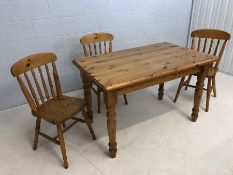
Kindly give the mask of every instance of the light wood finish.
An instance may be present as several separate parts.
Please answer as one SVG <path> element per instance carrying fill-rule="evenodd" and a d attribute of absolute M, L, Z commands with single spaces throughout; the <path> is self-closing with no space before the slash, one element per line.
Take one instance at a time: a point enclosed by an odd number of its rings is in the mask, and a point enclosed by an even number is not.
<path fill-rule="evenodd" d="M 195 92 L 194 99 L 194 106 L 192 110 L 192 121 L 195 122 L 196 122 L 196 121 L 198 117 L 199 108 L 203 92 L 204 82 L 208 71 L 209 65 L 205 65 L 202 70 L 202 71 L 197 74 L 197 80 Z"/>
<path fill-rule="evenodd" d="M 196 121 L 198 115 L 200 99 L 202 95 L 202 86 L 204 82 L 204 78 L 206 75 L 206 71 L 213 62 L 217 60 L 217 56 L 212 56 L 186 48 L 180 47 L 180 46 L 164 42 L 165 43 L 154 44 L 146 46 L 124 50 L 110 53 L 111 54 L 95 56 L 95 59 L 91 58 L 77 59 L 72 62 L 79 68 L 82 73 L 83 81 L 84 84 L 89 84 L 93 81 L 104 90 L 104 97 L 107 109 L 107 124 L 109 139 L 109 151 L 111 157 L 115 157 L 117 152 L 116 131 L 116 114 L 115 110 L 116 102 L 116 96 L 117 96 L 155 85 L 160 83 L 159 94 L 159 99 L 162 99 L 164 88 L 164 82 L 172 80 L 192 74 L 199 73 L 198 85 L 195 93 L 193 113 L 192 114 L 192 121 Z M 90 86 L 84 86 L 84 92 L 90 94 Z M 86 102 L 91 105 L 90 97 L 88 97 Z"/>
<path fill-rule="evenodd" d="M 60 124 L 57 124 L 57 131 L 59 138 L 59 142 L 61 150 L 63 156 L 64 166 L 66 168 L 68 168 L 68 163 L 66 153 L 65 144 L 63 134 L 62 129 Z"/>
<path fill-rule="evenodd" d="M 106 91 L 120 89 L 135 84 L 147 81 L 156 78 L 171 74 L 175 72 L 178 73 L 184 70 L 192 68 L 196 68 L 210 62 L 216 61 L 217 57 L 213 56 L 210 57 L 208 54 L 204 54 L 199 52 L 195 52 L 189 49 L 181 47 L 180 46 L 164 42 L 165 43 L 154 44 L 146 46 L 119 51 L 103 55 L 96 56 L 95 59 L 90 58 L 78 59 L 75 60 L 74 63 L 77 67 L 88 74 L 91 78 L 97 84 Z"/>
<path fill-rule="evenodd" d="M 68 164 L 63 133 L 70 129 L 72 126 L 78 122 L 86 123 L 88 127 L 93 139 L 95 139 L 95 135 L 90 123 L 88 116 L 85 111 L 86 105 L 84 100 L 78 98 L 70 97 L 62 95 L 62 91 L 60 82 L 55 62 L 57 59 L 55 54 L 51 53 L 41 53 L 32 55 L 22 59 L 17 62 L 12 66 L 11 71 L 13 76 L 16 77 L 31 109 L 32 115 L 36 117 L 35 135 L 33 149 L 36 150 L 39 136 L 40 135 L 54 143 L 60 145 L 63 157 L 64 163 L 64 167 L 68 169 Z M 41 119 L 42 119 L 52 124 L 56 125 L 57 129 L 58 135 L 54 137 L 49 136 L 44 133 L 40 132 Z M 81 111 L 85 120 L 73 117 Z M 65 127 L 65 122 L 69 119 L 75 120 L 69 126 Z M 62 123 L 65 128 L 63 130 L 61 127 Z M 49 70 L 49 66 L 52 67 L 52 71 Z M 48 83 L 46 83 L 46 75 L 48 80 Z M 51 71 L 54 74 L 51 77 Z"/>
<path fill-rule="evenodd" d="M 104 54 L 112 52 L 112 40 L 114 39 L 112 34 L 108 33 L 92 33 L 94 34 L 89 34 L 84 36 L 80 39 L 80 43 L 81 43 L 83 47 L 85 57 L 86 56 L 92 56 L 101 54 L 106 53 Z"/>
<path fill-rule="evenodd" d="M 212 55 L 217 56 L 218 58 L 211 66 L 208 70 L 207 75 L 208 81 L 207 88 L 203 89 L 207 91 L 206 106 L 206 112 L 210 111 L 209 110 L 209 107 L 210 95 L 213 90 L 214 96 L 215 98 L 216 96 L 216 84 L 215 79 L 219 64 L 222 58 L 227 42 L 230 38 L 230 34 L 224 31 L 212 29 L 199 29 L 201 30 L 196 30 L 191 33 L 192 40 L 191 49 L 206 53 Z M 175 102 L 177 101 L 178 97 L 183 86 L 185 86 L 185 90 L 189 89 L 187 88 L 189 87 L 196 88 L 196 86 L 190 85 L 190 83 L 192 76 L 198 76 L 194 74 L 193 75 L 189 75 L 187 80 L 185 80 L 185 77 L 182 78 L 179 85 L 174 101 Z"/>
<path fill-rule="evenodd" d="M 89 34 L 84 36 L 80 39 L 80 43 L 82 44 L 85 57 L 94 56 L 110 53 L 112 52 L 112 42 L 114 38 L 112 34 L 108 33 L 92 33 L 94 34 Z M 92 82 L 92 84 L 97 85 L 96 86 L 96 88 L 92 85 L 91 84 L 91 88 L 93 91 L 97 96 L 97 102 L 98 108 L 97 110 L 99 114 L 100 112 L 101 104 L 100 106 L 101 100 L 101 94 L 103 91 L 98 85 Z M 124 93 L 124 97 L 125 105 L 129 104 L 128 103 L 126 95 Z"/>
<path fill-rule="evenodd" d="M 84 94 L 84 96 L 86 104 L 87 110 L 87 114 L 91 123 L 93 122 L 93 118 L 92 103 L 91 88 L 91 82 L 87 76 L 85 76 L 87 75 L 81 72 L 81 77 L 83 84 L 83 89 L 85 89 Z"/>
<path fill-rule="evenodd" d="M 105 100 L 107 112 L 106 111 L 107 120 L 107 124 L 109 140 L 109 149 L 110 157 L 115 159 L 117 150 L 116 133 L 116 113 L 115 109 L 117 97 L 117 93 L 114 91 L 112 91 L 108 93 L 105 93 Z"/>

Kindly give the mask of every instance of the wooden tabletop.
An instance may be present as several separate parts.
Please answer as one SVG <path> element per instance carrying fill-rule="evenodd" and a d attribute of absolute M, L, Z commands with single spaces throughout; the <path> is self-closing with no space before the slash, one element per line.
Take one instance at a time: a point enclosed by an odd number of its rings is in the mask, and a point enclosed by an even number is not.
<path fill-rule="evenodd" d="M 144 81 L 148 81 L 153 79 L 180 72 L 199 66 L 207 64 L 217 60 L 217 56 L 211 56 L 207 54 L 200 52 L 169 43 L 164 42 L 162 43 L 154 44 L 130 49 L 114 52 L 107 54 L 87 58 L 77 59 L 73 62 L 80 70 L 86 73 L 99 85 L 105 90 L 115 90 L 120 88 L 129 86 L 133 84 L 139 83 Z"/>

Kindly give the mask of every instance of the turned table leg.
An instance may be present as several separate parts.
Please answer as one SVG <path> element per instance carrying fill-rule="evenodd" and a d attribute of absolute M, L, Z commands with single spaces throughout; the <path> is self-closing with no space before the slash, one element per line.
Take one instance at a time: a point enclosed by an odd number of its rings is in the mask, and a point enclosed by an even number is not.
<path fill-rule="evenodd" d="M 107 111 L 106 113 L 107 117 L 107 125 L 109 140 L 109 149 L 110 157 L 115 159 L 117 150 L 116 135 L 116 111 L 115 113 L 116 104 L 117 94 L 114 92 L 105 92 L 104 95 Z"/>
<path fill-rule="evenodd" d="M 209 65 L 203 67 L 203 71 L 198 74 L 197 79 L 196 87 L 195 91 L 194 100 L 194 106 L 192 110 L 192 115 L 191 113 L 192 119 L 190 119 L 194 122 L 196 122 L 197 118 L 198 118 L 199 108 L 203 92 L 204 83 L 207 73 L 209 66 Z"/>
<path fill-rule="evenodd" d="M 91 85 L 91 81 L 90 80 L 85 74 L 86 73 L 81 73 L 82 82 L 83 82 L 84 97 L 86 104 L 87 112 L 86 112 L 88 117 L 89 117 L 90 122 L 93 123 L 93 118 L 92 103 Z"/>
<path fill-rule="evenodd" d="M 159 83 L 158 96 L 159 100 L 162 100 L 164 95 L 164 83 L 160 84 Z"/>

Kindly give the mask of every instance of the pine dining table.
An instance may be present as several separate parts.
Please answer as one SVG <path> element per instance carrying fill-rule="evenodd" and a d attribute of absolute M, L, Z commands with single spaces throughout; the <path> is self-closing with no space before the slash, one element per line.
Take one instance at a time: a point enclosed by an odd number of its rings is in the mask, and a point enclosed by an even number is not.
<path fill-rule="evenodd" d="M 104 93 L 104 99 L 106 106 L 107 126 L 109 141 L 109 156 L 115 159 L 117 151 L 116 130 L 116 106 L 117 96 L 118 96 L 156 85 L 159 85 L 158 94 L 159 101 L 163 99 L 164 91 L 164 83 L 168 81 L 180 78 L 188 75 L 195 74 L 197 75 L 197 81 L 194 96 L 194 103 L 191 116 L 191 121 L 196 122 L 198 118 L 199 109 L 201 98 L 203 93 L 204 81 L 210 66 L 217 60 L 217 56 L 211 56 L 207 54 L 166 42 L 159 43 L 133 48 L 96 56 L 82 58 L 78 58 L 73 61 L 74 64 L 80 71 L 83 84 L 84 96 L 87 107 L 87 113 L 91 121 L 93 121 L 92 101 L 91 90 L 91 82 L 95 82 L 98 86 L 102 88 Z"/>

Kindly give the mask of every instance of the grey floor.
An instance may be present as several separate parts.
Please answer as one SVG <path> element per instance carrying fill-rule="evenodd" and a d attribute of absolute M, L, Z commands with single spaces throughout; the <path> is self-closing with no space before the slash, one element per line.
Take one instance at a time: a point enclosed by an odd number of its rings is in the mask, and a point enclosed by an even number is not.
<path fill-rule="evenodd" d="M 129 105 L 125 107 L 123 97 L 119 97 L 117 107 L 117 135 L 118 149 L 117 158 L 112 159 L 107 156 L 107 146 L 108 140 L 106 126 L 105 108 L 102 104 L 102 114 L 94 113 L 94 122 L 93 126 L 97 136 L 97 141 L 92 141 L 87 129 L 83 124 L 77 125 L 65 134 L 65 138 L 69 165 L 69 169 L 65 170 L 62 165 L 62 159 L 59 147 L 40 137 L 37 151 L 32 151 L 32 142 L 34 134 L 34 128 L 35 118 L 32 117 L 28 106 L 24 105 L 8 109 L 0 112 L 0 145 L 1 150 L 0 155 L 0 174 L 3 175 L 65 175 L 73 174 L 88 175 L 124 175 L 155 175 L 233 175 L 233 77 L 220 73 L 217 75 L 217 98 L 211 97 L 210 110 L 207 114 L 204 110 L 205 104 L 205 96 L 203 96 L 198 122 L 194 123 L 190 122 L 190 115 L 193 104 L 193 96 L 194 90 L 182 91 L 177 103 L 175 105 L 172 101 L 178 85 L 178 81 L 173 81 L 165 84 L 165 95 L 163 101 L 157 101 L 157 86 L 128 94 Z M 47 123 L 42 123 L 42 130 L 55 135 L 55 128 Z M 83 91 L 76 91 L 68 94 L 81 97 Z"/>

